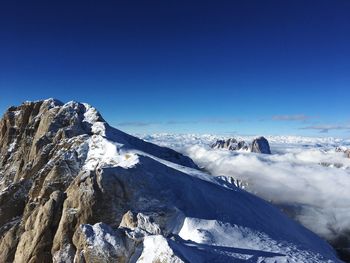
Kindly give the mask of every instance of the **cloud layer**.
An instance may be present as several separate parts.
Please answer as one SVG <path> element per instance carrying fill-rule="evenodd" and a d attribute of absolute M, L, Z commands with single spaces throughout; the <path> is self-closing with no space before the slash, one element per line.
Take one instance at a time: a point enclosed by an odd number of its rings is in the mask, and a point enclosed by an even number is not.
<path fill-rule="evenodd" d="M 341 153 L 332 152 L 328 153 L 315 149 L 295 149 L 286 153 L 268 156 L 250 153 L 236 153 L 223 150 L 213 150 L 200 146 L 192 146 L 186 149 L 187 154 L 199 164 L 215 175 L 221 175 L 230 176 L 248 183 L 248 190 L 265 199 L 281 205 L 294 207 L 293 212 L 298 220 L 310 229 L 320 235 L 329 239 L 334 239 L 339 234 L 350 229 L 350 171 L 345 167 L 350 167 L 350 160 L 344 158 Z M 325 167 L 319 163 L 328 164 L 344 164 L 343 168 Z"/>
<path fill-rule="evenodd" d="M 290 213 L 292 212 L 294 217 L 311 230 L 329 240 L 333 240 L 350 230 L 350 159 L 345 158 L 343 154 L 335 151 L 335 147 L 339 145 L 349 146 L 349 141 L 331 138 L 319 138 L 283 136 L 268 137 L 273 154 L 267 155 L 242 152 L 233 152 L 226 150 L 212 150 L 209 146 L 217 137 L 210 135 L 180 135 L 163 134 L 148 136 L 144 138 L 162 145 L 172 147 L 188 155 L 200 166 L 217 176 L 230 176 L 248 183 L 247 190 L 267 200 L 278 204 Z M 242 138 L 250 141 L 253 138 Z M 350 235 L 347 240 L 350 241 Z"/>

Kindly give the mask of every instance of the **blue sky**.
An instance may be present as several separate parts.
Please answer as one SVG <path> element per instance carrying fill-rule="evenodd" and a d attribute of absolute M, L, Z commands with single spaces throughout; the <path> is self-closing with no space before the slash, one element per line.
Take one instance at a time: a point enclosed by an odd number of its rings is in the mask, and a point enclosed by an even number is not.
<path fill-rule="evenodd" d="M 0 16 L 0 109 L 2 113 L 8 106 L 18 104 L 23 101 L 54 97 L 64 101 L 74 100 L 87 102 L 95 106 L 111 124 L 125 131 L 139 133 L 162 132 L 225 133 L 254 134 L 290 134 L 350 137 L 349 101 L 350 97 L 350 2 L 346 0 L 270 1 L 253 0 L 243 1 L 171 1 L 6 1 L 1 1 Z"/>

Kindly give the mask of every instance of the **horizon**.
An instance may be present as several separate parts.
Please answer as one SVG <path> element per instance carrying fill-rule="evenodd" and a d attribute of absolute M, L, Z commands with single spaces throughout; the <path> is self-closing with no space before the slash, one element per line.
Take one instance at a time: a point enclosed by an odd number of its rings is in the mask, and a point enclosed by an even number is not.
<path fill-rule="evenodd" d="M 107 122 L 119 129 L 133 134 L 172 133 L 279 135 L 350 138 L 350 118 L 346 108 L 350 97 L 350 33 L 350 1 L 262 1 L 180 1 L 172 2 L 154 1 L 140 4 L 102 1 L 97 4 L 82 1 L 51 3 L 40 1 L 30 3 L 17 1 L 4 4 L 0 11 L 1 34 L 3 39 L 0 43 L 0 85 L 2 93 L 0 108 L 2 114 L 10 105 L 18 105 L 27 100 L 32 101 L 53 97 L 65 102 L 73 100 L 90 104 L 99 110 Z"/>
<path fill-rule="evenodd" d="M 182 135 L 205 136 L 222 136 L 222 138 L 234 137 L 238 138 L 251 137 L 258 137 L 260 136 L 276 138 L 279 137 L 287 137 L 321 139 L 350 139 L 346 137 L 332 136 L 327 133 L 321 133 L 314 135 L 308 135 L 286 134 L 268 134 L 248 133 L 226 132 L 178 132 L 157 131 L 153 132 L 134 132 L 130 131 L 129 133 L 134 135 L 138 137 L 157 135 Z M 89 104 L 90 106 L 94 106 L 86 102 L 73 100 L 69 101 L 62 101 L 56 98 L 46 98 L 48 99 L 43 99 L 28 101 L 24 101 L 17 105 L 11 105 L 7 106 L 3 112 L 4 114 L 8 108 L 12 106 L 19 106 L 24 103 L 29 102 L 34 102 L 48 100 L 50 99 L 57 100 L 65 104 L 70 102 L 85 103 Z M 123 126 L 129 126 L 119 123 L 115 124 L 111 123 L 106 119 L 104 120 L 114 128 L 116 128 L 125 132 L 129 132 L 125 129 L 123 129 Z M 100 113 L 102 112 L 97 109 Z M 103 113 L 102 116 L 104 118 Z"/>

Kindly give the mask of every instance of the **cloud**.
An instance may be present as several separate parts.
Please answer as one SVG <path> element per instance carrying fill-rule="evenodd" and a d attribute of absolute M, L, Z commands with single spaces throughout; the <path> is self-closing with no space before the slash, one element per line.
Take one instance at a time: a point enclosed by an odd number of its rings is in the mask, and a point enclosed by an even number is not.
<path fill-rule="evenodd" d="M 312 119 L 313 117 L 302 114 L 297 114 L 299 115 L 276 115 L 272 116 L 272 119 L 276 121 L 306 121 Z"/>
<path fill-rule="evenodd" d="M 175 125 L 190 124 L 196 124 L 199 122 L 197 121 L 187 121 L 175 120 L 172 120 L 164 122 L 165 125 Z"/>
<path fill-rule="evenodd" d="M 325 152 L 319 149 L 291 148 L 280 154 L 267 155 L 248 153 L 240 153 L 223 150 L 212 150 L 207 147 L 195 145 L 185 149 L 184 152 L 192 158 L 198 165 L 203 167 L 214 175 L 230 176 L 248 183 L 247 190 L 265 199 L 284 207 L 291 208 L 295 218 L 314 232 L 329 240 L 333 240 L 340 236 L 350 229 L 350 190 L 350 160 L 335 151 Z M 345 169 L 325 167 L 319 163 L 342 163 Z"/>
<path fill-rule="evenodd" d="M 216 176 L 230 176 L 247 183 L 247 190 L 259 196 L 280 206 L 302 224 L 321 236 L 331 241 L 341 238 L 346 242 L 350 242 L 350 190 L 350 159 L 345 158 L 343 154 L 335 151 L 336 145 L 350 146 L 350 140 L 341 140 L 337 139 L 291 136 L 282 136 L 269 137 L 273 154 L 267 155 L 244 152 L 234 152 L 226 150 L 211 150 L 209 146 L 218 137 L 214 135 L 185 135 L 160 134 L 147 137 L 149 141 L 165 146 L 171 147 L 191 157 L 200 167 Z M 253 137 L 243 137 L 242 139 L 249 141 Z M 317 144 L 323 145 L 323 147 L 311 147 Z M 333 167 L 342 165 L 341 169 Z M 327 164 L 332 165 L 327 168 Z M 348 239 L 344 238 L 347 234 Z"/>
<path fill-rule="evenodd" d="M 299 129 L 308 130 L 317 130 L 321 133 L 327 133 L 331 130 L 350 130 L 350 125 L 310 125 L 312 126 L 308 126 L 299 128 Z"/>

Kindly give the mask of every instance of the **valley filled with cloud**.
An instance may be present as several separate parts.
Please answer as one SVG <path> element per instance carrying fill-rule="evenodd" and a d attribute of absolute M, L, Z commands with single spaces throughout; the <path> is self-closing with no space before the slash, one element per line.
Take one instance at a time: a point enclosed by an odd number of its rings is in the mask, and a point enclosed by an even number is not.
<path fill-rule="evenodd" d="M 346 239 L 350 229 L 350 222 L 346 219 L 350 218 L 350 159 L 345 156 L 343 152 L 337 152 L 336 147 L 350 145 L 350 141 L 332 138 L 319 138 L 288 136 L 275 136 L 267 137 L 270 142 L 272 154 L 268 155 L 241 151 L 231 151 L 224 149 L 213 149 L 209 146 L 218 138 L 225 138 L 225 136 L 205 135 L 185 135 L 156 134 L 143 136 L 143 138 L 161 145 L 172 147 L 189 156 L 203 169 L 214 176 L 222 176 L 231 177 L 241 182 L 245 189 L 277 205 L 289 215 L 314 232 L 332 242 L 343 242 L 340 240 Z M 252 140 L 253 136 L 234 136 L 248 141 Z"/>

